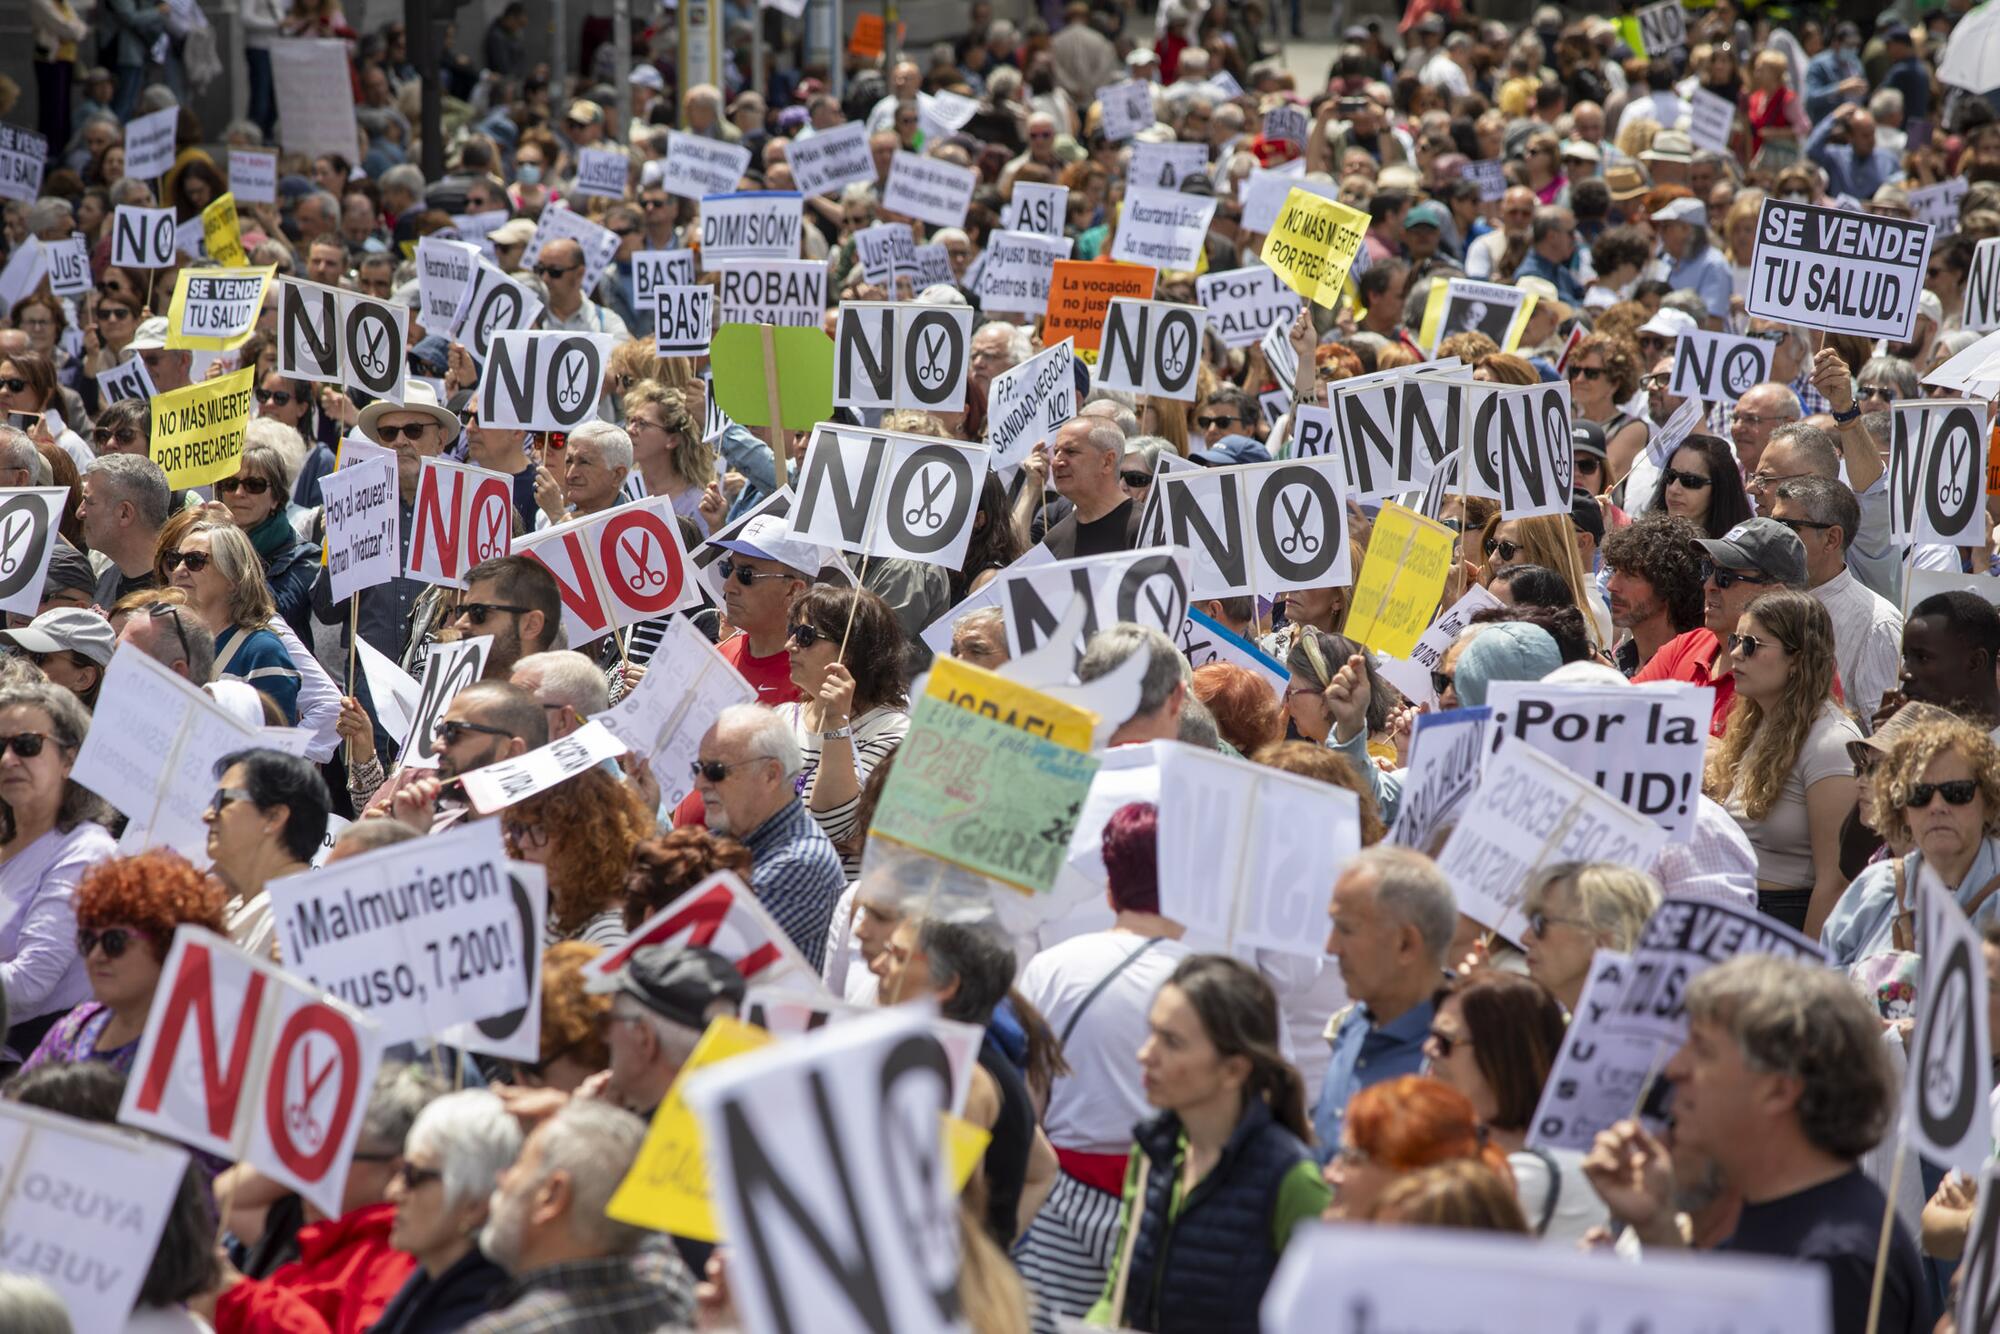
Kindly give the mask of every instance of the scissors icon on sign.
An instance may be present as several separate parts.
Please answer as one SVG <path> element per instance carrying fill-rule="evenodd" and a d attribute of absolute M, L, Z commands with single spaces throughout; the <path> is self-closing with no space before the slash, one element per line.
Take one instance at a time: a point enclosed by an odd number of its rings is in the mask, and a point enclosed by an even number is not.
<path fill-rule="evenodd" d="M 640 546 L 636 551 L 621 539 L 619 544 L 621 553 L 630 559 L 637 568 L 627 581 L 635 592 L 642 591 L 647 587 L 663 588 L 667 581 L 665 573 L 650 566 L 650 540 L 642 537 Z"/>
<path fill-rule="evenodd" d="M 906 522 L 911 525 L 922 524 L 929 528 L 936 528 L 944 522 L 943 517 L 934 509 L 934 502 L 943 492 L 949 481 L 948 477 L 940 477 L 935 486 L 931 485 L 927 475 L 919 479 L 922 490 L 920 501 L 906 512 Z"/>
<path fill-rule="evenodd" d="M 1294 507 L 1288 495 L 1280 493 L 1279 499 L 1292 529 L 1291 534 L 1280 540 L 1279 549 L 1286 557 L 1302 551 L 1308 557 L 1315 556 L 1322 546 L 1320 537 L 1304 533 L 1305 507 Z"/>

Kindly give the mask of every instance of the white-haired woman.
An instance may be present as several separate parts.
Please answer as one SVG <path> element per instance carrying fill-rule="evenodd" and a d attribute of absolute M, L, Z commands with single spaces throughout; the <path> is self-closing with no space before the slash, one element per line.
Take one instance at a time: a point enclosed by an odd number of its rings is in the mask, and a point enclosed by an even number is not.
<path fill-rule="evenodd" d="M 298 723 L 301 672 L 281 638 L 270 627 L 278 613 L 257 551 L 250 538 L 232 523 L 205 522 L 196 524 L 180 539 L 176 550 L 162 553 L 160 560 L 173 586 L 185 590 L 191 605 L 215 638 L 215 677 L 243 681 L 272 698 L 292 725 Z"/>
<path fill-rule="evenodd" d="M 508 1277 L 478 1248 L 478 1236 L 488 1217 L 488 1201 L 501 1173 L 516 1160 L 523 1139 L 519 1124 L 496 1095 L 486 1090 L 466 1090 L 441 1096 L 424 1108 L 407 1134 L 400 1169 L 391 1179 L 386 1194 L 396 1211 L 389 1237 L 390 1245 L 415 1257 L 418 1265 L 373 1326 L 374 1334 L 416 1334 L 459 1329 L 487 1311 Z"/>

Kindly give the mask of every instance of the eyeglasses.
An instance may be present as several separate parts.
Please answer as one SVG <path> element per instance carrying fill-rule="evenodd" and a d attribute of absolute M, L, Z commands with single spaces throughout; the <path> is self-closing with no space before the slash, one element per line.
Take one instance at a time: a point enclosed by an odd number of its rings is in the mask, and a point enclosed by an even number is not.
<path fill-rule="evenodd" d="M 405 1160 L 392 1176 L 399 1181 L 406 1191 L 414 1192 L 423 1186 L 442 1179 L 442 1173 L 436 1170 L 417 1168 Z"/>
<path fill-rule="evenodd" d="M 24 732 L 11 735 L 0 735 L 0 757 L 3 757 L 10 748 L 24 760 L 34 759 L 42 753 L 45 743 L 58 740 L 54 737 L 44 734 L 32 732 Z"/>
<path fill-rule="evenodd" d="M 1439 671 L 1433 670 L 1430 675 L 1434 693 L 1441 698 L 1443 694 L 1454 686 L 1454 679 L 1452 675 Z"/>
<path fill-rule="evenodd" d="M 671 201 L 666 198 L 648 198 L 641 200 L 641 206 L 645 209 L 650 210 L 666 208 Z"/>
<path fill-rule="evenodd" d="M 546 828 L 542 824 L 516 821 L 505 821 L 502 827 L 504 837 L 517 848 L 526 849 L 538 849 L 546 846 L 549 840 Z"/>
<path fill-rule="evenodd" d="M 141 438 L 138 432 L 131 428 L 115 430 L 111 428 L 100 427 L 93 429 L 92 436 L 95 446 L 101 450 L 114 443 L 120 446 L 129 446 Z"/>
<path fill-rule="evenodd" d="M 378 424 L 375 429 L 381 441 L 385 444 L 393 444 L 399 437 L 414 442 L 420 439 L 425 432 L 436 428 L 436 422 L 426 422 L 406 423 L 396 425 Z"/>
<path fill-rule="evenodd" d="M 614 235 L 622 239 L 630 237 L 637 234 L 638 228 L 608 228 Z"/>
<path fill-rule="evenodd" d="M 1864 385 L 1857 388 L 1855 397 L 1859 402 L 1878 398 L 1884 402 L 1893 402 L 1897 393 L 1893 387 L 1876 385 L 1872 386 Z"/>
<path fill-rule="evenodd" d="M 185 631 L 180 622 L 179 615 L 181 608 L 172 603 L 157 600 L 146 605 L 143 609 L 149 618 L 166 618 L 173 627 L 180 646 L 182 660 L 192 660 L 192 654 Z"/>
<path fill-rule="evenodd" d="M 1437 1059 L 1450 1059 L 1456 1049 L 1460 1047 L 1470 1049 L 1474 1044 L 1464 1037 L 1451 1035 L 1437 1029 L 1430 1029 L 1427 1035 L 1427 1041 L 1435 1048 Z"/>
<path fill-rule="evenodd" d="M 558 277 L 583 266 L 579 263 L 566 266 L 559 266 L 543 264 L 538 264 L 533 271 L 536 275 L 545 279 Z"/>
<path fill-rule="evenodd" d="M 450 746 L 455 745 L 470 733 L 512 738 L 513 734 L 508 729 L 460 720 L 441 720 L 435 725 L 434 735 L 443 745 Z"/>
<path fill-rule="evenodd" d="M 1935 796 L 1942 795 L 1950 806 L 1963 806 L 1969 804 L 1979 792 L 1976 779 L 1946 781 L 1942 783 L 1920 783 L 1913 786 L 1906 804 L 1909 809 L 1921 809 L 1929 806 Z"/>
<path fill-rule="evenodd" d="M 1761 574 L 1755 574 L 1718 567 L 1710 562 L 1704 561 L 1699 564 L 1700 579 L 1705 583 L 1711 581 L 1721 590 L 1726 590 L 1738 583 L 1761 585 L 1767 584 L 1771 581 Z"/>
<path fill-rule="evenodd" d="M 516 605 L 476 602 L 460 603 L 457 609 L 458 615 L 466 619 L 475 627 L 483 627 L 491 616 L 499 613 L 526 614 L 532 609 Z"/>
<path fill-rule="evenodd" d="M 1640 334 L 1635 337 L 1636 344 L 1643 349 L 1652 348 L 1664 348 L 1672 341 L 1664 336 L 1648 334 Z"/>
<path fill-rule="evenodd" d="M 229 494 L 239 490 L 253 496 L 266 494 L 271 488 L 269 481 L 263 478 L 238 476 L 223 479 L 215 483 L 215 488 L 218 494 Z M 191 565 L 191 569 L 199 568 Z"/>
<path fill-rule="evenodd" d="M 97 310 L 98 319 L 127 319 L 132 317 L 134 313 L 130 308 L 114 306 L 99 306 Z"/>
<path fill-rule="evenodd" d="M 0 390 L 10 393 L 20 393 L 27 389 L 29 383 L 26 379 L 14 377 L 8 377 L 0 380 Z"/>
<path fill-rule="evenodd" d="M 831 640 L 831 636 L 824 633 L 817 627 L 809 623 L 803 623 L 790 626 L 786 640 L 802 649 L 808 649 L 822 640 Z"/>
<path fill-rule="evenodd" d="M 1199 416 L 1195 418 L 1195 424 L 1202 429 L 1220 428 L 1227 427 L 1236 423 L 1238 419 L 1232 415 L 1214 416 Z"/>
<path fill-rule="evenodd" d="M 87 928 L 79 929 L 76 939 L 78 956 L 86 959 L 95 950 L 101 947 L 106 958 L 114 961 L 122 957 L 132 945 L 143 939 L 150 939 L 150 933 L 134 928 L 113 927 L 102 930 Z"/>
<path fill-rule="evenodd" d="M 757 572 L 746 565 L 740 564 L 732 560 L 724 560 L 719 567 L 721 575 L 725 581 L 734 578 L 742 587 L 751 588 L 759 579 L 787 579 L 795 577 L 784 573 Z"/>
<path fill-rule="evenodd" d="M 236 802 L 249 802 L 254 804 L 254 797 L 248 790 L 240 788 L 217 788 L 205 808 L 205 814 L 211 817 L 218 816 L 225 807 Z"/>
<path fill-rule="evenodd" d="M 1830 530 L 1838 525 L 1799 519 L 1774 517 L 1774 521 L 1797 533 L 1803 530 Z"/>
<path fill-rule="evenodd" d="M 1141 470 L 1125 471 L 1120 473 L 1120 480 L 1125 486 L 1133 488 L 1142 488 L 1150 486 L 1153 479 L 1152 473 Z"/>
<path fill-rule="evenodd" d="M 1483 552 L 1489 560 L 1497 553 L 1502 561 L 1509 562 L 1513 561 L 1523 548 L 1522 544 L 1490 536 L 1483 542 Z"/>
<path fill-rule="evenodd" d="M 1698 491 L 1710 487 L 1713 478 L 1668 467 L 1661 472 L 1665 485 L 1679 485 L 1687 489 Z"/>
<path fill-rule="evenodd" d="M 1609 373 L 1607 368 L 1599 366 L 1572 366 L 1567 369 L 1567 378 L 1572 381 L 1580 380 L 1594 381 L 1605 378 Z"/>
<path fill-rule="evenodd" d="M 1539 911 L 1527 913 L 1527 924 L 1529 931 L 1540 937 L 1547 938 L 1551 926 L 1558 923 L 1581 927 L 1589 924 L 1579 919 L 1554 915 Z"/>
<path fill-rule="evenodd" d="M 191 574 L 196 574 L 206 569 L 212 562 L 212 558 L 208 553 L 171 551 L 162 554 L 160 560 L 162 568 L 170 574 L 184 564 Z"/>
<path fill-rule="evenodd" d="M 1764 489 L 1786 481 L 1809 475 L 1802 473 L 1798 474 L 1776 475 L 1760 470 L 1753 473 L 1747 482 L 1751 489 Z"/>
<path fill-rule="evenodd" d="M 260 388 L 253 390 L 256 401 L 260 404 L 274 404 L 281 407 L 287 406 L 294 400 L 294 395 L 289 391 L 267 391 Z"/>
<path fill-rule="evenodd" d="M 1642 388 L 1649 391 L 1666 389 L 1670 382 L 1670 375 L 1657 373 L 1644 376 L 1640 382 Z"/>
<path fill-rule="evenodd" d="M 719 761 L 698 759 L 690 763 L 690 774 L 697 779 L 704 778 L 711 783 L 721 783 L 730 771 L 758 761 L 754 758 L 749 760 L 733 763 L 724 763 Z"/>
<path fill-rule="evenodd" d="M 1770 642 L 1750 635 L 1732 634 L 1727 637 L 1727 645 L 1732 655 L 1741 660 L 1749 660 L 1764 646 Z"/>
<path fill-rule="evenodd" d="M 1781 415 L 1764 415 L 1735 411 L 1731 416 L 1732 425 L 1741 426 L 1760 427 L 1767 424 L 1773 424 L 1791 421 L 1792 417 Z"/>

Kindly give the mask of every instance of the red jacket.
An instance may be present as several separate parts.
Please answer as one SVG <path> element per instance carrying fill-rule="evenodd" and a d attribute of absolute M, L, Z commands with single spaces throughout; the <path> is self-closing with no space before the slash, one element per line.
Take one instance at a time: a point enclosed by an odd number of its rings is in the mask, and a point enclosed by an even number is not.
<path fill-rule="evenodd" d="M 415 1268 L 415 1258 L 390 1246 L 388 1240 L 395 1213 L 394 1204 L 380 1203 L 361 1208 L 345 1216 L 306 1226 L 299 1231 L 300 1259 L 282 1266 L 264 1280 L 244 1279 L 218 1299 L 215 1326 L 219 1334 L 358 1334 L 372 1326 Z"/>

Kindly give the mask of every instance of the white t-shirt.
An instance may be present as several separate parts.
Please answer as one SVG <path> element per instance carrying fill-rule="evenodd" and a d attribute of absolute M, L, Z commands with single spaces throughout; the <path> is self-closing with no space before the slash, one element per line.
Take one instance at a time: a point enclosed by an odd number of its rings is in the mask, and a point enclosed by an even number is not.
<path fill-rule="evenodd" d="M 1609 1211 L 1583 1172 L 1583 1154 L 1572 1150 L 1552 1149 L 1547 1151 L 1556 1164 L 1558 1191 L 1553 1214 L 1540 1240 L 1545 1244 L 1573 1251 L 1591 1228 L 1609 1223 Z M 1515 1178 L 1517 1197 L 1531 1229 L 1537 1227 L 1547 1206 L 1552 1180 L 1543 1159 L 1527 1151 L 1508 1154 L 1508 1162 Z"/>
<path fill-rule="evenodd" d="M 1157 1111 L 1146 1102 L 1136 1053 L 1148 1035 L 1148 1016 L 1157 991 L 1191 950 L 1180 942 L 1161 939 L 1097 994 L 1063 1048 L 1071 1073 L 1054 1081 L 1042 1125 L 1053 1146 L 1085 1153 L 1124 1153 L 1131 1147 L 1134 1126 Z M 1017 989 L 1040 1013 L 1059 1038 L 1086 999 L 1112 971 L 1149 941 L 1127 930 L 1115 929 L 1071 938 L 1042 951 L 1030 961 L 1017 980 Z"/>

